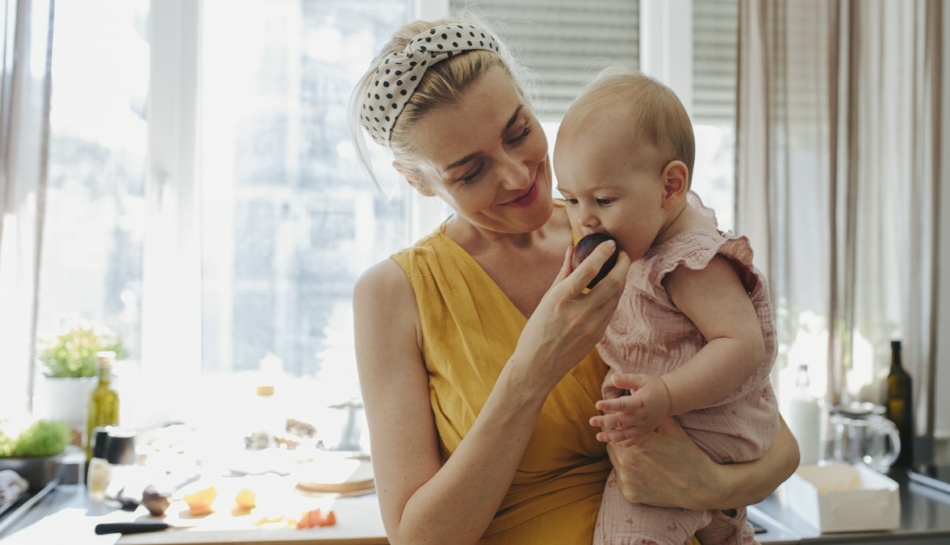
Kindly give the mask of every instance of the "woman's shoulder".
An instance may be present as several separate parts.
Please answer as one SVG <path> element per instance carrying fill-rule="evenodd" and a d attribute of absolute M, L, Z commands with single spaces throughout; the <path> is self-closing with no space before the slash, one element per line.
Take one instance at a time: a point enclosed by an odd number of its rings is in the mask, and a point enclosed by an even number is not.
<path fill-rule="evenodd" d="M 354 286 L 354 298 L 361 295 L 380 296 L 382 300 L 390 300 L 395 295 L 403 291 L 411 292 L 411 287 L 404 269 L 392 258 L 388 258 L 368 268 L 358 277 Z"/>

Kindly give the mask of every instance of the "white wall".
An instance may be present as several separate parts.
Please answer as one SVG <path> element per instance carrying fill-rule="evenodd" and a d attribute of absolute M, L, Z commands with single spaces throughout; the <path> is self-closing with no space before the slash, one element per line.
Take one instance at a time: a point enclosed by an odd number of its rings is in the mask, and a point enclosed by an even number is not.
<path fill-rule="evenodd" d="M 940 242 L 939 255 L 940 263 L 938 295 L 937 337 L 936 404 L 935 433 L 936 438 L 950 437 L 950 396 L 940 394 L 944 392 L 950 392 L 950 40 L 945 39 L 943 43 L 942 68 L 942 115 L 941 124 L 942 130 L 940 155 L 942 159 L 940 178 L 941 182 L 941 200 L 939 209 L 940 223 Z M 950 30 L 950 6 L 944 6 L 942 28 Z"/>

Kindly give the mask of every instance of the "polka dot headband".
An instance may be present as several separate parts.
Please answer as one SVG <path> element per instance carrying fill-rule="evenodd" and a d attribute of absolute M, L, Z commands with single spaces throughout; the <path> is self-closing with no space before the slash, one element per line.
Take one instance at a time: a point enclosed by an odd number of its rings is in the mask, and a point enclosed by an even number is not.
<path fill-rule="evenodd" d="M 376 143 L 389 147 L 391 132 L 396 120 L 415 90 L 428 67 L 462 52 L 473 50 L 485 50 L 499 53 L 498 40 L 487 31 L 473 24 L 449 24 L 436 27 L 421 33 L 411 40 L 403 50 L 389 54 L 376 71 L 362 100 L 360 122 Z"/>

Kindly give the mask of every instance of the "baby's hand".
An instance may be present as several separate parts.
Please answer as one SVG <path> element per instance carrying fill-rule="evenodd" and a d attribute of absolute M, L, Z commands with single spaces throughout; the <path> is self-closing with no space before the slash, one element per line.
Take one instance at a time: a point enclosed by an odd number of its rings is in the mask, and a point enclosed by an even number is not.
<path fill-rule="evenodd" d="M 592 417 L 590 421 L 592 426 L 601 427 L 603 431 L 597 434 L 597 440 L 608 442 L 621 446 L 628 446 L 634 444 L 638 435 L 655 430 L 661 421 L 669 415 L 671 401 L 666 385 L 660 377 L 640 374 L 617 374 L 612 376 L 612 382 L 618 389 L 628 389 L 631 394 L 609 399 L 605 399 L 597 402 L 596 406 L 604 415 Z"/>

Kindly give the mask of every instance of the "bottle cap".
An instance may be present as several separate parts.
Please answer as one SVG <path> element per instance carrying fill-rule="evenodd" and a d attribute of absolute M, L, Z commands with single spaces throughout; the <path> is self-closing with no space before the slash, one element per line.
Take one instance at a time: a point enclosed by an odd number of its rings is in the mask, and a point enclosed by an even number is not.
<path fill-rule="evenodd" d="M 95 458 L 106 459 L 106 450 L 108 441 L 109 427 L 96 427 L 93 432 L 93 436 L 89 439 L 92 441 L 92 457 Z"/>
<path fill-rule="evenodd" d="M 274 394 L 275 390 L 273 385 L 261 385 L 256 388 L 257 395 L 262 396 L 270 396 Z"/>
<path fill-rule="evenodd" d="M 136 461 L 135 448 L 135 441 L 136 433 L 131 430 L 127 430 L 113 427 L 109 429 L 108 436 L 106 443 L 106 458 L 109 463 L 115 465 L 128 465 L 132 464 Z"/>

